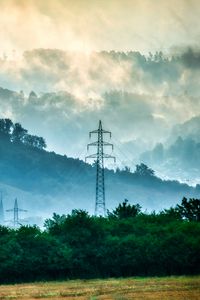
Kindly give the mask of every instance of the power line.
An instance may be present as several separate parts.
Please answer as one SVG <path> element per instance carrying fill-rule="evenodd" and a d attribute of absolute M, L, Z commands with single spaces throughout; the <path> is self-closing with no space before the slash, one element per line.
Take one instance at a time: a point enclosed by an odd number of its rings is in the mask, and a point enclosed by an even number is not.
<path fill-rule="evenodd" d="M 115 146 L 122 155 L 132 166 L 133 163 L 133 159 L 129 156 L 133 156 L 132 155 L 125 145 L 119 141 L 116 137 L 115 135 L 114 137 L 114 141 L 116 141 L 116 145 Z M 118 146 L 121 145 L 121 148 Z M 123 151 L 122 149 L 123 147 Z"/>

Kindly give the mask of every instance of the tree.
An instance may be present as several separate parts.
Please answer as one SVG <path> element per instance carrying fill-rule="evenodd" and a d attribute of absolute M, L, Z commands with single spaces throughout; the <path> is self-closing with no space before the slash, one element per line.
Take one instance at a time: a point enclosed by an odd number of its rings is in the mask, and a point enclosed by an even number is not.
<path fill-rule="evenodd" d="M 0 119 L 0 136 L 9 140 L 10 138 L 11 133 L 13 128 L 13 124 L 11 120 L 9 119 Z"/>
<path fill-rule="evenodd" d="M 131 167 L 125 166 L 123 170 L 124 171 L 128 173 L 132 172 L 131 171 L 130 168 Z"/>
<path fill-rule="evenodd" d="M 143 163 L 139 164 L 141 165 L 136 165 L 136 169 L 134 173 L 137 175 L 142 176 L 155 176 L 155 171 Z"/>
<path fill-rule="evenodd" d="M 23 139 L 23 143 L 28 146 L 40 149 L 41 150 L 42 150 L 46 148 L 46 143 L 44 139 L 45 138 L 39 137 L 35 135 L 26 134 Z"/>
<path fill-rule="evenodd" d="M 177 209 L 180 213 L 182 217 L 182 218 L 186 219 L 190 221 L 196 221 L 200 222 L 200 199 L 198 199 L 190 198 L 188 201 L 188 199 L 184 197 L 182 200 L 182 201 L 181 205 L 177 205 L 176 207 Z"/>
<path fill-rule="evenodd" d="M 70 264 L 71 256 L 71 252 L 70 248 L 66 245 L 61 244 L 58 240 L 42 231 L 36 226 L 21 226 L 16 232 L 16 239 L 22 250 L 20 257 L 20 263 L 19 261 L 20 268 L 19 272 L 22 279 L 27 279 L 32 280 L 36 277 L 41 279 L 46 278 L 50 275 L 52 278 L 60 275 L 62 276 L 63 272 L 67 272 Z"/>
<path fill-rule="evenodd" d="M 162 220 L 166 222 L 167 221 L 180 220 L 182 219 L 181 214 L 178 208 L 177 210 L 177 207 L 173 208 L 175 207 L 171 207 L 168 209 L 164 209 L 164 210 L 160 212 L 160 217 L 161 215 Z"/>
<path fill-rule="evenodd" d="M 44 226 L 48 232 L 55 234 L 58 232 L 59 232 L 60 227 L 63 225 L 66 220 L 66 216 L 64 215 L 59 215 L 55 213 L 53 213 L 53 215 L 52 219 L 46 219 L 44 225 Z"/>
<path fill-rule="evenodd" d="M 85 211 L 76 209 L 71 211 L 73 212 L 66 217 L 57 215 L 54 214 L 54 218 L 53 223 L 46 221 L 46 227 L 51 235 L 55 237 L 64 245 L 68 245 L 72 252 L 71 262 L 72 264 L 72 272 L 73 276 L 80 277 L 94 276 L 94 274 L 98 274 L 98 266 L 102 264 L 100 264 L 101 257 L 100 252 L 101 252 L 102 244 L 105 233 L 102 227 L 100 222 L 98 222 L 98 218 L 89 216 L 89 214 Z"/>
<path fill-rule="evenodd" d="M 21 126 L 21 124 L 17 123 L 15 124 L 14 125 L 12 135 L 12 141 L 17 143 L 22 142 L 23 142 L 24 138 L 26 135 L 28 131 Z"/>
<path fill-rule="evenodd" d="M 138 204 L 134 205 L 128 204 L 128 200 L 126 198 L 122 204 L 120 203 L 118 207 L 114 210 L 113 211 L 112 213 L 108 213 L 108 214 L 110 217 L 114 217 L 120 219 L 132 217 L 134 217 L 139 214 L 139 213 L 141 210 L 141 206 Z"/>

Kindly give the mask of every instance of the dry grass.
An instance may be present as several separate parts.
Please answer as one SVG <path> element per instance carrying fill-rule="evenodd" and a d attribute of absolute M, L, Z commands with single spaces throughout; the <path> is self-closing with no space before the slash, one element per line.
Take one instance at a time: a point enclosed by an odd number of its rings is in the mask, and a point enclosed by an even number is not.
<path fill-rule="evenodd" d="M 200 300 L 200 276 L 195 277 L 178 277 L 156 278 L 136 278 L 120 279 L 98 280 L 79 280 L 60 282 L 52 282 L 27 284 L 5 285 L 0 286 L 0 300 L 16 299 L 19 300 L 33 300 L 37 299 L 44 300 L 50 299 L 55 300 L 60 299 L 74 300 L 72 299 L 81 300 L 105 300 L 109 299 L 118 300 L 126 300 L 130 299 L 139 300 L 145 299 L 160 300 Z"/>

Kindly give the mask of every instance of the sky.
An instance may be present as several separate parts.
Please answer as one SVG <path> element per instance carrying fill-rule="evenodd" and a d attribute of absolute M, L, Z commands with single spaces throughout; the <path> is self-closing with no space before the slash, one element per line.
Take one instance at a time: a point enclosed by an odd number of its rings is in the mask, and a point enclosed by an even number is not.
<path fill-rule="evenodd" d="M 200 91 L 199 87 L 200 73 L 200 28 L 199 24 L 200 10 L 199 0 L 75 0 L 0 0 L 0 89 L 0 118 L 9 117 L 15 122 L 19 122 L 32 133 L 43 136 L 47 140 L 48 149 L 77 158 L 88 141 L 88 132 L 96 128 L 100 117 L 106 129 L 111 130 L 116 138 L 115 145 L 128 157 L 136 163 L 142 153 L 153 148 L 159 142 L 167 146 L 178 137 L 174 135 L 174 127 L 198 116 L 200 107 Z M 121 51 L 124 58 L 120 58 L 109 51 Z M 132 58 L 126 56 L 127 51 L 136 51 Z M 5 89 L 16 92 L 11 95 L 5 93 Z M 28 97 L 31 91 L 36 93 L 37 97 Z M 156 57 L 156 51 L 163 53 L 161 58 Z"/>
<path fill-rule="evenodd" d="M 167 51 L 175 46 L 197 45 L 200 35 L 199 19 L 200 11 L 200 5 L 198 0 L 107 0 L 0 0 L 0 31 L 1 51 L 9 52 L 15 50 L 18 54 L 27 49 L 40 48 L 55 48 L 67 50 L 85 51 L 116 50 L 125 51 L 133 49 L 145 53 L 158 50 Z"/>

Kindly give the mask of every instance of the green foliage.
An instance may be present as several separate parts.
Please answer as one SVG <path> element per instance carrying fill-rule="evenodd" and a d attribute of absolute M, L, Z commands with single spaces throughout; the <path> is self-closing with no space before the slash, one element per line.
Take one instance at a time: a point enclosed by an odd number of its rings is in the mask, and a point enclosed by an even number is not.
<path fill-rule="evenodd" d="M 119 218 L 120 219 L 124 218 L 135 217 L 141 210 L 141 206 L 138 204 L 134 205 L 128 204 L 128 200 L 126 198 L 122 204 L 120 203 L 118 207 L 111 213 L 108 212 L 109 217 Z"/>
<path fill-rule="evenodd" d="M 172 220 L 181 220 L 182 218 L 180 211 L 177 207 L 174 208 L 172 207 L 168 209 L 164 209 L 164 210 L 160 212 L 160 216 L 163 221 L 168 221 L 170 222 Z"/>
<path fill-rule="evenodd" d="M 150 176 L 154 176 L 155 174 L 154 170 L 153 170 L 143 163 L 139 164 L 141 165 L 136 165 L 136 167 L 135 174 L 140 176 L 144 176 L 145 178 L 145 176 L 149 177 Z"/>
<path fill-rule="evenodd" d="M 0 119 L 0 138 L 2 138 L 5 140 L 12 142 L 12 143 L 23 144 L 30 147 L 36 148 L 41 150 L 46 148 L 46 143 L 44 139 L 44 138 L 33 135 L 28 134 L 28 130 L 24 129 L 19 123 L 12 124 L 14 123 L 9 119 Z"/>
<path fill-rule="evenodd" d="M 21 143 L 19 142 L 23 143 L 24 137 L 26 136 L 27 132 L 27 130 L 22 127 L 21 124 L 17 123 L 13 126 L 12 137 L 12 141 L 17 143 Z"/>
<path fill-rule="evenodd" d="M 191 274 L 198 274 L 200 270 L 199 254 L 200 250 L 200 223 L 192 218 L 186 220 L 180 213 L 177 207 L 168 209 L 158 213 L 153 212 L 149 214 L 140 212 L 140 205 L 131 205 L 124 201 L 106 218 L 90 216 L 85 210 L 74 210 L 68 215 L 61 215 L 54 214 L 52 219 L 46 220 L 44 231 L 35 226 L 22 226 L 16 230 L 0 226 L 0 282 L 8 282 L 74 278 L 88 278 L 132 276 L 151 276 Z M 186 203 L 185 199 L 182 204 Z"/>
<path fill-rule="evenodd" d="M 9 119 L 0 119 L 0 134 L 1 138 L 7 139 L 9 140 L 13 126 L 13 124 L 11 120 Z"/>
<path fill-rule="evenodd" d="M 193 198 L 188 200 L 184 197 L 182 200 L 182 201 L 181 205 L 177 205 L 176 209 L 180 214 L 182 217 L 190 221 L 196 221 L 200 222 L 200 199 L 193 199 Z"/>

